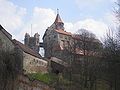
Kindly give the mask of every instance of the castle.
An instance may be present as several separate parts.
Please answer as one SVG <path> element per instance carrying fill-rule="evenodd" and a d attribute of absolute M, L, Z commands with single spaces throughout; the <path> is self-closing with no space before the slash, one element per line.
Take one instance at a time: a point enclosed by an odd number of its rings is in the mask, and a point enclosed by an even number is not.
<path fill-rule="evenodd" d="M 40 43 L 39 38 L 39 34 L 37 33 L 32 37 L 27 33 L 25 34 L 24 43 L 24 44 L 14 39 L 13 41 L 12 36 L 13 35 L 9 34 L 0 24 L 0 48 L 6 51 L 8 51 L 6 50 L 14 51 L 14 54 L 13 53 L 11 55 L 19 55 L 21 60 L 20 60 L 19 64 L 20 66 L 20 70 L 22 73 L 22 79 L 20 75 L 20 79 L 18 83 L 20 89 L 18 90 L 24 90 L 24 88 L 31 88 L 34 90 L 36 90 L 36 87 L 39 89 L 44 87 L 41 87 L 41 82 L 35 81 L 30 81 L 26 76 L 25 78 L 24 74 L 32 73 L 36 73 L 38 72 L 43 73 L 47 73 L 49 69 L 55 73 L 57 74 L 61 73 L 66 69 L 71 69 L 68 67 L 72 64 L 70 63 L 76 63 L 78 64 L 75 64 L 76 69 L 73 69 L 74 73 L 81 71 L 78 69 L 81 69 L 76 67 L 81 65 L 79 63 L 82 63 L 83 60 L 81 59 L 86 55 L 90 56 L 92 55 L 96 56 L 97 55 L 99 51 L 95 51 L 95 49 L 91 49 L 91 46 L 95 48 L 96 45 L 100 44 L 100 42 L 98 39 L 86 37 L 82 37 L 81 35 L 76 35 L 66 31 L 65 32 L 64 23 L 60 17 L 59 13 L 58 12 L 56 18 L 54 22 L 51 26 L 47 28 L 43 36 L 43 43 Z M 43 47 L 45 51 L 45 54 L 43 58 L 39 53 L 39 48 L 42 47 Z M 38 84 L 33 84 L 36 86 L 34 86 L 30 84 L 35 82 L 36 83 Z M 75 61 L 71 62 L 72 60 L 76 60 Z M 46 89 L 42 89 L 40 90 L 44 90 Z M 90 62 L 92 62 L 91 60 Z M 66 68 L 67 67 L 69 68 Z"/>
<path fill-rule="evenodd" d="M 66 32 L 64 26 L 64 24 L 61 18 L 60 17 L 59 13 L 58 12 L 56 18 L 54 22 L 51 26 L 47 28 L 44 34 L 43 39 L 43 46 L 45 53 L 44 55 L 45 57 L 50 59 L 52 57 L 56 57 L 61 59 L 65 59 L 60 57 L 63 57 L 62 50 L 63 52 L 64 48 L 68 48 L 68 46 L 72 45 L 72 34 L 70 32 Z M 24 44 L 30 48 L 37 52 L 39 52 L 40 43 L 39 40 L 39 34 L 37 33 L 33 36 L 35 37 L 30 37 L 30 36 L 27 32 L 25 35 Z"/>
<path fill-rule="evenodd" d="M 44 49 L 45 53 L 44 52 L 44 57 L 48 58 L 49 59 L 53 57 L 55 57 L 62 60 L 66 62 L 70 62 L 68 61 L 72 58 L 73 54 L 75 54 L 79 57 L 78 58 L 82 56 L 84 53 L 84 52 L 80 47 L 82 47 L 82 43 L 83 41 L 81 40 L 81 36 L 79 35 L 72 34 L 71 32 L 67 32 L 64 27 L 64 23 L 61 18 L 59 14 L 59 12 L 58 12 L 55 19 L 54 23 L 49 27 L 46 30 L 44 34 L 42 40 L 43 38 L 43 43 L 40 43 L 39 40 L 39 34 L 37 33 L 33 36 L 35 37 L 29 37 L 31 36 L 27 33 L 26 32 L 24 41 L 25 45 L 37 52 L 39 52 L 39 48 L 41 45 Z M 97 39 L 94 39 L 93 43 L 94 42 L 100 43 L 101 42 Z M 87 39 L 88 41 L 90 40 L 88 39 Z M 78 45 L 79 43 L 79 46 Z"/>
<path fill-rule="evenodd" d="M 60 17 L 59 13 L 58 13 L 54 22 L 51 26 L 47 28 L 43 37 L 43 44 L 45 52 L 45 57 L 49 58 L 54 57 L 55 57 L 59 58 L 63 60 L 65 59 L 63 53 L 63 51 L 66 49 L 64 48 L 68 49 L 68 47 L 72 45 L 72 39 L 71 35 L 73 35 L 69 32 L 66 32 L 64 26 L 64 24 Z"/>

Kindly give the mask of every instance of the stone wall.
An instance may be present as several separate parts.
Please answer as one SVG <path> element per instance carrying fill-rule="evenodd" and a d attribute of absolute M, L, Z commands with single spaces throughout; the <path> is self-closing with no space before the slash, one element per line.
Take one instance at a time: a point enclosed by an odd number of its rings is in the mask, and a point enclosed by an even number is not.
<path fill-rule="evenodd" d="M 44 60 L 31 55 L 27 53 L 23 52 L 23 68 L 25 71 L 25 73 L 34 73 L 38 72 L 43 73 L 47 73 L 47 65 L 48 65 L 47 61 Z"/>
<path fill-rule="evenodd" d="M 45 52 L 45 57 L 48 57 L 46 58 L 53 56 L 54 55 L 53 51 L 54 47 L 55 49 L 58 44 L 59 46 L 58 38 L 58 34 L 53 30 L 49 30 L 49 28 L 46 32 L 46 36 L 44 37 L 43 41 Z"/>

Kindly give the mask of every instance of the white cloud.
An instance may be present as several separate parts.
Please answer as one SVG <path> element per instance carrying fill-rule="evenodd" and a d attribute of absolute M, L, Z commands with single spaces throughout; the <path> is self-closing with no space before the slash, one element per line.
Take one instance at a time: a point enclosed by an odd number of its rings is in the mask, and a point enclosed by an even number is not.
<path fill-rule="evenodd" d="M 0 0 L 0 24 L 2 24 L 14 37 L 15 38 L 21 41 L 23 39 L 26 32 L 31 33 L 31 23 L 32 25 L 32 32 L 33 34 L 37 32 L 41 35 L 40 36 L 41 40 L 44 33 L 47 28 L 48 27 L 54 22 L 56 14 L 55 15 L 55 11 L 49 8 L 46 8 L 34 7 L 32 16 L 31 17 L 29 21 L 25 23 L 23 19 L 26 14 L 27 13 L 25 8 L 18 6 L 14 4 L 8 0 Z M 69 22 L 64 22 L 65 24 L 65 30 L 69 32 L 75 33 L 77 30 L 82 28 L 87 29 L 94 33 L 95 34 L 99 37 L 103 36 L 106 32 L 107 26 L 104 22 L 105 22 L 109 25 L 112 25 L 113 23 L 114 16 L 109 13 L 106 13 L 102 20 L 100 20 L 98 21 L 91 18 L 86 18 L 85 20 L 74 22 L 75 23 Z M 79 4 L 83 4 L 87 5 L 87 4 L 91 5 L 96 4 L 100 4 L 98 3 L 105 1 L 103 0 L 85 0 L 77 0 L 75 1 Z M 17 30 L 17 35 L 16 33 Z M 112 1 L 114 0 L 110 0 Z"/>
<path fill-rule="evenodd" d="M 22 37 L 23 40 L 24 38 L 24 36 L 27 31 L 30 35 L 31 33 L 31 23 L 32 25 L 32 35 L 35 35 L 33 34 L 37 32 L 41 35 L 40 36 L 41 41 L 44 33 L 48 26 L 49 27 L 54 21 L 55 17 L 55 13 L 52 9 L 48 9 L 36 7 L 33 9 L 33 14 L 31 18 L 31 20 L 29 20 L 29 22 L 25 24 L 25 25 L 22 30 L 16 38 L 18 38 L 20 41 Z"/>
<path fill-rule="evenodd" d="M 6 30 L 13 34 L 16 30 L 17 29 L 21 27 L 23 23 L 22 19 L 23 17 L 26 13 L 26 9 L 18 6 L 14 4 L 8 0 L 0 0 L 0 24 L 6 28 L 4 29 L 8 29 Z"/>
<path fill-rule="evenodd" d="M 66 27 L 70 27 L 71 28 L 67 28 L 68 30 L 66 31 L 70 31 L 74 33 L 79 29 L 83 28 L 88 30 L 93 33 L 99 38 L 103 36 L 106 32 L 107 28 L 108 29 L 106 24 L 100 21 L 97 21 L 93 19 L 86 19 L 82 21 L 79 21 L 75 23 L 72 24 L 72 23 L 66 25 Z M 67 25 L 68 25 L 69 26 L 67 26 Z"/>
<path fill-rule="evenodd" d="M 26 32 L 31 33 L 31 23 L 32 25 L 32 32 L 33 34 L 37 32 L 40 34 L 40 35 L 41 40 L 44 33 L 47 28 L 48 27 L 54 22 L 56 14 L 55 15 L 55 11 L 52 11 L 54 10 L 47 8 L 49 9 L 36 7 L 33 10 L 33 14 L 30 19 L 25 25 L 23 19 L 23 18 L 27 12 L 26 13 L 26 9 L 15 5 L 11 2 L 7 0 L 0 0 L 0 7 L 1 5 L 0 11 L 1 15 L 0 16 L 0 24 L 2 24 L 7 30 L 8 31 L 12 34 L 13 34 L 14 38 L 15 38 L 21 41 L 23 38 L 24 40 L 24 36 Z M 64 22 L 65 24 L 65 30 L 69 32 L 75 33 L 78 29 L 84 28 L 89 30 L 96 34 L 96 35 L 100 37 L 101 36 L 104 34 L 107 28 L 107 26 L 101 21 L 97 21 L 93 19 L 86 19 L 82 21 L 78 21 L 74 23 L 68 22 Z M 18 30 L 19 33 L 15 34 L 16 30 Z M 84 0 L 80 0 L 83 1 L 84 3 Z M 96 0 L 92 0 L 95 1 L 96 3 Z"/>
<path fill-rule="evenodd" d="M 43 35 L 45 31 L 47 28 L 48 27 L 54 22 L 56 14 L 55 13 L 52 9 L 47 9 L 43 8 L 35 7 L 33 11 L 33 15 L 30 21 L 26 24 L 25 25 L 17 37 L 20 41 L 22 36 L 22 39 L 24 39 L 24 36 L 27 31 L 30 35 L 31 31 L 31 22 L 32 24 L 32 32 L 33 34 L 37 32 L 40 34 L 40 39 L 42 40 Z M 88 30 L 95 34 L 100 38 L 101 37 L 105 34 L 107 29 L 108 29 L 106 24 L 101 21 L 97 21 L 93 19 L 89 18 L 81 21 L 78 21 L 74 23 L 68 22 L 64 22 L 65 24 L 65 29 L 66 31 L 74 33 L 79 29 L 83 28 Z"/>

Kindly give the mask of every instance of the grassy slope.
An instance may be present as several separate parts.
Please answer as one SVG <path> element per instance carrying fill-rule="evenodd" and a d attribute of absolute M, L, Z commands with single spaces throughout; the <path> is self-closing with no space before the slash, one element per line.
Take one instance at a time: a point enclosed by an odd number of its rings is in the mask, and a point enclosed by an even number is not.
<path fill-rule="evenodd" d="M 39 80 L 47 84 L 51 84 L 52 83 L 56 80 L 57 76 L 54 74 L 48 73 L 44 74 L 38 73 L 31 73 L 33 74 L 29 74 L 29 76 L 32 80 L 33 79 Z"/>

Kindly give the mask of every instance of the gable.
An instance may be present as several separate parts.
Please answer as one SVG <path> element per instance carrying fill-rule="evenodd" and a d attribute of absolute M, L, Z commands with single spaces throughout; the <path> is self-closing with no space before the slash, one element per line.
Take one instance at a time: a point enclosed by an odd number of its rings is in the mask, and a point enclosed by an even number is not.
<path fill-rule="evenodd" d="M 12 39 L 8 36 L 2 31 L 1 30 L 0 28 L 0 47 L 4 50 L 10 50 L 10 51 L 14 49 L 14 46 L 12 42 Z"/>

